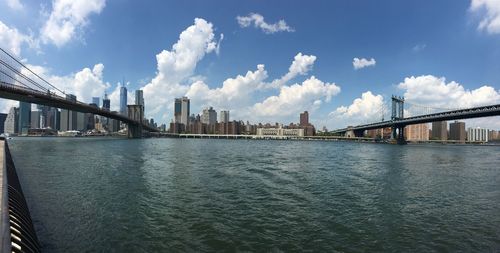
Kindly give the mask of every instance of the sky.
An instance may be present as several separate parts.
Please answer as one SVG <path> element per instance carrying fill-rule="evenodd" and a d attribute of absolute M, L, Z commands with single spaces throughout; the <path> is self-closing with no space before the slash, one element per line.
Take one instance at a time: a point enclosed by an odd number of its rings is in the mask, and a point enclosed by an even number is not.
<path fill-rule="evenodd" d="M 134 103 L 133 92 L 137 89 L 144 89 L 146 116 L 160 123 L 170 123 L 173 117 L 173 105 L 175 97 L 188 96 L 191 100 L 191 112 L 198 113 L 208 105 L 217 110 L 230 110 L 231 119 L 258 122 L 298 123 L 300 111 L 309 111 L 311 122 L 318 128 L 325 126 L 330 129 L 377 121 L 388 114 L 388 107 L 392 95 L 405 96 L 407 115 L 416 114 L 419 107 L 446 108 L 461 108 L 500 103 L 500 0 L 412 1 L 389 0 L 373 1 L 160 1 L 55 0 L 51 1 L 0 0 L 0 47 L 10 52 L 63 91 L 77 95 L 78 100 L 90 103 L 91 97 L 109 95 L 112 109 L 119 108 L 119 84 L 125 79 L 130 104 Z M 467 121 L 467 125 L 500 129 L 500 116 Z M 0 111 L 5 112 L 18 102 L 0 99 Z"/>

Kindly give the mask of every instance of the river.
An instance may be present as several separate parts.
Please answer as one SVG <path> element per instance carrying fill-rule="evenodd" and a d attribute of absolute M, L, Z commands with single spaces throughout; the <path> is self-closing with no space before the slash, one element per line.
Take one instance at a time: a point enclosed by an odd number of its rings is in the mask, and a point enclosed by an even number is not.
<path fill-rule="evenodd" d="M 420 252 L 443 251 L 487 252 L 500 251 L 500 146 L 444 145 L 438 144 L 404 145 L 321 141 L 295 141 L 175 139 L 45 138 L 17 138 L 8 141 L 39 239 L 45 252 L 203 252 L 207 251 L 298 252 L 306 251 L 323 252 Z"/>

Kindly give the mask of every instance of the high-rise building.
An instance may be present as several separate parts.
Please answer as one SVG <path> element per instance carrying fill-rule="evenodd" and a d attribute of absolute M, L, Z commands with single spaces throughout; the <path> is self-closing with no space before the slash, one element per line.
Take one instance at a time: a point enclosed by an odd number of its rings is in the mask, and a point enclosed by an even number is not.
<path fill-rule="evenodd" d="M 217 112 L 212 108 L 214 107 L 204 108 L 201 117 L 201 121 L 203 124 L 214 125 L 215 125 L 217 117 Z"/>
<path fill-rule="evenodd" d="M 102 110 L 103 109 L 109 111 L 110 111 L 110 100 L 107 95 L 108 94 L 105 94 L 103 100 Z"/>
<path fill-rule="evenodd" d="M 18 133 L 22 135 L 27 135 L 28 133 L 28 129 L 30 128 L 31 112 L 31 103 L 21 102 L 20 101 L 19 112 L 19 126 Z"/>
<path fill-rule="evenodd" d="M 466 139 L 465 122 L 460 122 L 456 121 L 452 123 L 450 123 L 450 140 L 456 140 L 461 142 L 465 142 Z"/>
<path fill-rule="evenodd" d="M 122 83 L 122 85 L 120 88 L 120 114 L 125 116 L 128 115 L 127 108 L 127 89 Z"/>
<path fill-rule="evenodd" d="M 425 141 L 429 140 L 429 135 L 428 126 L 426 123 L 422 124 L 409 125 L 405 127 L 405 136 L 407 141 Z"/>
<path fill-rule="evenodd" d="M 181 98 L 175 98 L 174 107 L 174 123 L 179 123 L 181 122 L 181 118 L 182 112 L 181 114 L 182 108 L 182 103 Z"/>
<path fill-rule="evenodd" d="M 223 110 L 221 111 L 220 112 L 219 119 L 219 123 L 228 123 L 230 120 L 229 115 L 230 115 L 228 110 Z"/>
<path fill-rule="evenodd" d="M 187 127 L 189 123 L 190 111 L 190 102 L 189 98 L 185 97 L 181 97 L 183 98 L 176 98 L 174 104 L 174 123 L 179 123 L 184 124 L 185 127 Z"/>
<path fill-rule="evenodd" d="M 142 114 L 144 118 L 145 107 L 145 103 L 143 94 L 143 90 L 136 90 L 135 93 L 135 105 L 141 105 L 142 107 Z"/>
<path fill-rule="evenodd" d="M 64 109 L 62 111 L 61 109 L 60 126 L 60 130 L 63 131 L 77 130 L 77 112 Z M 71 94 L 67 94 L 65 99 L 73 102 L 76 102 L 76 96 Z"/>
<path fill-rule="evenodd" d="M 19 129 L 18 125 L 19 121 L 19 111 L 17 107 L 11 107 L 11 108 L 6 118 L 4 125 L 4 132 L 10 134 L 14 134 L 18 133 L 18 129 Z"/>
<path fill-rule="evenodd" d="M 94 104 L 98 107 L 100 107 L 100 98 L 98 97 L 92 97 L 92 104 Z"/>
<path fill-rule="evenodd" d="M 309 116 L 308 111 L 304 111 L 303 113 L 300 113 L 300 126 L 308 126 L 309 124 Z"/>
<path fill-rule="evenodd" d="M 432 139 L 441 140 L 447 140 L 447 122 L 445 121 L 438 121 L 436 122 L 432 122 Z"/>
<path fill-rule="evenodd" d="M 138 105 L 144 105 L 143 90 L 136 90 L 135 93 L 135 104 Z"/>
<path fill-rule="evenodd" d="M 467 140 L 470 141 L 482 141 L 487 142 L 489 141 L 488 136 L 489 129 L 486 129 L 478 127 L 476 128 L 468 128 L 467 133 Z"/>
<path fill-rule="evenodd" d="M 190 125 L 189 124 L 190 106 L 190 100 L 186 97 L 182 97 L 181 102 L 181 119 L 180 123 L 185 125 L 186 126 Z"/>
<path fill-rule="evenodd" d="M 42 116 L 42 115 L 41 111 L 37 110 L 31 112 L 31 120 L 30 125 L 31 123 L 31 128 L 41 128 L 41 123 L 40 119 Z"/>
<path fill-rule="evenodd" d="M 495 130 L 490 130 L 488 134 L 488 139 L 489 141 L 494 140 L 498 140 L 499 138 L 499 132 Z"/>
<path fill-rule="evenodd" d="M 3 133 L 4 133 L 5 122 L 8 114 L 2 113 L 0 113 L 0 134 Z"/>

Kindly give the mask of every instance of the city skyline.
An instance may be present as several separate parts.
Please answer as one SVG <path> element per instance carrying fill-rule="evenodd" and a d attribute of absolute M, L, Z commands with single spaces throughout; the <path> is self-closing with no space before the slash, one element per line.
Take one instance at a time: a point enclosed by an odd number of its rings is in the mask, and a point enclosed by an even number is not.
<path fill-rule="evenodd" d="M 93 97 L 108 93 L 112 102 L 111 110 L 119 111 L 120 80 L 126 72 L 129 105 L 134 98 L 132 91 L 143 88 L 146 102 L 145 116 L 167 124 L 172 117 L 173 98 L 185 96 L 193 97 L 192 112 L 199 112 L 208 105 L 223 109 L 231 109 L 233 119 L 289 122 L 296 113 L 306 110 L 314 113 L 311 122 L 318 126 L 326 126 L 331 129 L 378 119 L 377 110 L 394 94 L 403 95 L 414 102 L 437 107 L 463 107 L 489 103 L 500 103 L 499 77 L 494 74 L 499 65 L 498 49 L 499 31 L 495 22 L 499 17 L 494 1 L 460 1 L 451 6 L 444 3 L 392 3 L 387 2 L 369 3 L 315 2 L 309 5 L 292 1 L 289 7 L 280 8 L 279 2 L 265 7 L 258 3 L 249 3 L 214 15 L 214 7 L 205 2 L 169 3 L 169 9 L 178 10 L 171 16 L 165 15 L 146 18 L 143 13 L 150 10 L 127 1 L 116 3 L 97 0 L 75 6 L 71 11 L 82 16 L 82 20 L 74 20 L 53 6 L 70 7 L 74 4 L 57 1 L 43 3 L 45 12 L 37 23 L 30 19 L 19 19 L 28 15 L 38 15 L 41 6 L 31 1 L 19 1 L 18 9 L 2 2 L 0 44 L 57 85 L 88 103 Z M 494 118 L 467 121 L 469 125 L 500 128 L 500 121 Z M 127 32 L 115 27 L 127 22 L 126 17 L 143 18 L 142 22 L 129 26 Z M 143 47 L 143 38 L 124 39 L 139 31 L 153 46 Z M 392 23 L 407 10 L 407 22 L 398 26 Z M 357 15 L 341 15 L 342 19 L 331 20 L 318 17 L 344 13 Z M 2 99 L 0 109 L 7 113 L 13 103 Z M 163 24 L 150 32 L 143 28 L 153 21 Z M 74 30 L 68 32 L 54 29 L 66 23 Z M 298 17 L 296 9 L 305 9 L 307 18 Z M 204 6 L 203 11 L 190 12 L 191 6 Z M 120 13 L 123 8 L 137 13 Z M 117 40 L 109 40 L 109 34 L 113 34 Z M 428 20 L 439 20 L 431 26 Z M 346 27 L 356 30 L 355 34 L 348 31 Z M 310 15 L 315 11 L 323 15 Z M 178 22 L 168 22 L 176 17 Z M 70 60 L 62 55 L 71 55 Z M 166 3 L 155 3 L 160 7 Z M 86 9 L 80 6 L 92 6 Z"/>

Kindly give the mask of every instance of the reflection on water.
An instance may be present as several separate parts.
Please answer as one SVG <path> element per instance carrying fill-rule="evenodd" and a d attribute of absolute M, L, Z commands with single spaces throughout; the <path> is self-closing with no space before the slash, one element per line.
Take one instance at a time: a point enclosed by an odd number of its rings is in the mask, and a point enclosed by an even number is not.
<path fill-rule="evenodd" d="M 136 140 L 114 139 L 16 138 L 9 141 L 37 231 L 45 252 L 108 252 L 223 251 L 400 251 L 495 251 L 500 249 L 500 155 L 500 147 L 437 145 L 394 145 L 305 141 L 201 140 L 181 139 L 148 139 Z"/>

